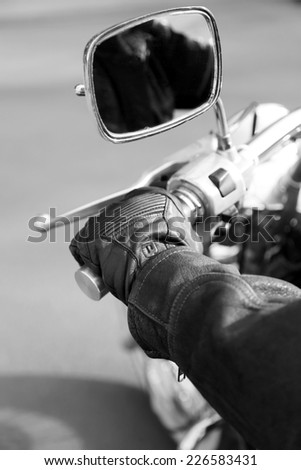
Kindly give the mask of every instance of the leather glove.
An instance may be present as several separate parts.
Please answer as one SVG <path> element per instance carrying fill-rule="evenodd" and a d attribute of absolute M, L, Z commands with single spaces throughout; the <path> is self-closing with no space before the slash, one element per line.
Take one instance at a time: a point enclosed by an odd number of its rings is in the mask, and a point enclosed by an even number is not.
<path fill-rule="evenodd" d="M 91 217 L 71 242 L 70 247 L 71 253 L 81 266 L 86 265 L 96 274 L 102 277 L 103 282 L 111 293 L 127 305 L 132 285 L 138 271 L 148 260 L 163 251 L 178 246 L 187 246 L 197 251 L 203 251 L 201 242 L 193 239 L 191 225 L 184 215 L 179 202 L 171 194 L 160 188 L 141 188 L 133 191 L 116 203 L 111 204 L 96 217 Z"/>

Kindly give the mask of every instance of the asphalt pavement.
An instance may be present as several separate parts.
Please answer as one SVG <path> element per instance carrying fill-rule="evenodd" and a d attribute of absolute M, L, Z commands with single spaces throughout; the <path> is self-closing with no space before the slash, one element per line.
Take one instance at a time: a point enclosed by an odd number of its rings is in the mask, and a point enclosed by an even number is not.
<path fill-rule="evenodd" d="M 126 145 L 115 145 L 102 141 L 84 98 L 75 98 L 73 86 L 82 81 L 82 52 L 90 37 L 118 21 L 167 7 L 190 4 L 182 0 L 179 4 L 168 0 L 143 2 L 137 0 L 2 0 L 0 13 L 1 193 L 2 193 L 1 245 L 2 276 L 0 333 L 0 449 L 161 449 L 175 446 L 150 409 L 148 399 L 140 387 L 140 379 L 125 345 L 127 341 L 125 312 L 114 298 L 109 295 L 98 304 L 85 298 L 76 286 L 73 276 L 76 266 L 68 251 L 68 241 L 73 234 L 57 229 L 55 240 L 39 242 L 37 234 L 32 234 L 27 223 L 36 214 L 55 208 L 58 214 L 131 185 L 145 169 L 158 165 L 168 155 L 199 138 L 214 125 L 213 111 L 182 127 L 150 139 Z M 284 103 L 289 109 L 301 106 L 300 81 L 301 64 L 299 47 L 301 42 L 300 3 L 288 0 L 210 0 L 205 4 L 217 18 L 223 49 L 224 82 L 222 96 L 229 115 L 255 101 Z M 36 236 L 35 242 L 28 242 L 29 235 Z"/>

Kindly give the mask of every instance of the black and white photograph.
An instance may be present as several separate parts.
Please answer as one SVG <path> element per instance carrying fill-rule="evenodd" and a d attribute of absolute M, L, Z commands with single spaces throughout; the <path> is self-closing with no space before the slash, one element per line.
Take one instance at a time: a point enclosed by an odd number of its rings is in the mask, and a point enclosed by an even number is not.
<path fill-rule="evenodd" d="M 0 451 L 44 451 L 38 467 L 24 464 L 23 468 L 70 465 L 65 461 L 46 461 L 53 451 L 67 451 L 73 465 L 102 465 L 106 462 L 83 456 L 90 451 L 116 456 L 113 465 L 150 465 L 145 461 L 117 462 L 118 452 L 143 451 L 154 465 L 255 465 L 258 450 L 301 450 L 301 54 L 301 2 L 296 0 L 208 0 L 201 2 L 162 0 L 0 0 L 1 111 L 2 269 L 0 347 Z M 185 455 L 174 451 L 189 451 L 185 458 L 171 461 L 168 456 Z"/>

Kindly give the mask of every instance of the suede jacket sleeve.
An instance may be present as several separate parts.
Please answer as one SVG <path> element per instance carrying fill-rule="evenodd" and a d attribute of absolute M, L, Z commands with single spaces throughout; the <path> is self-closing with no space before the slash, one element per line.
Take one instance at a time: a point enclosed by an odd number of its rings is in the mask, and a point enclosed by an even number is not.
<path fill-rule="evenodd" d="M 184 247 L 178 247 L 166 251 L 149 260 L 140 271 L 134 283 L 129 299 L 128 320 L 132 335 L 149 356 L 165 358 L 174 361 L 224 419 L 234 426 L 252 447 L 259 449 L 301 449 L 301 291 L 290 284 L 276 279 L 254 276 L 241 276 L 236 269 L 219 263 Z"/>

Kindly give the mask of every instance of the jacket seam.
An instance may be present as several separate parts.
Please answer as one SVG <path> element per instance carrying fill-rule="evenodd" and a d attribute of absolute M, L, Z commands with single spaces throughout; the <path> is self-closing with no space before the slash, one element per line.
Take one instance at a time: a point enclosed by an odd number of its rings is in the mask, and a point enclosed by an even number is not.
<path fill-rule="evenodd" d="M 172 351 L 174 350 L 174 346 L 175 336 L 177 329 L 180 314 L 185 304 L 190 296 L 198 290 L 204 287 L 204 282 L 198 284 L 187 293 L 184 298 L 180 299 L 184 291 L 189 287 L 185 286 L 181 289 L 176 298 L 170 312 L 170 325 L 169 332 L 172 334 L 168 335 L 169 350 Z M 231 277 L 231 279 L 223 279 L 222 277 L 225 273 L 207 273 L 197 277 L 197 278 L 193 280 L 193 284 L 201 281 L 205 279 L 211 283 L 218 280 L 220 282 L 233 287 L 233 282 L 229 282 L 237 279 L 237 277 L 233 274 L 228 273 L 227 276 Z M 239 290 L 241 293 L 245 294 L 248 301 L 254 304 L 251 306 L 258 308 L 263 307 L 269 303 L 261 299 L 260 299 L 256 293 L 248 292 L 250 286 L 245 285 L 246 289 L 236 283 L 235 284 L 235 288 Z M 217 276 L 221 279 L 216 279 Z"/>

